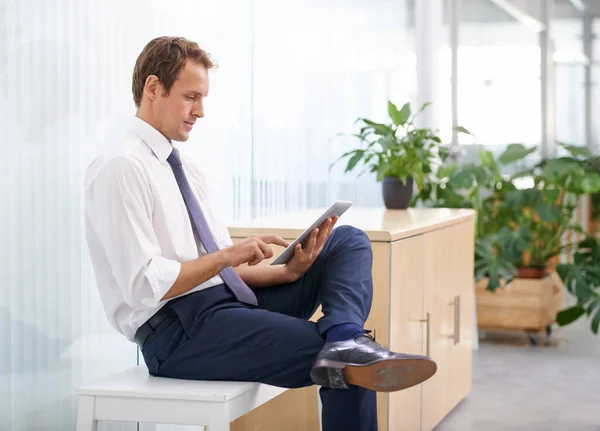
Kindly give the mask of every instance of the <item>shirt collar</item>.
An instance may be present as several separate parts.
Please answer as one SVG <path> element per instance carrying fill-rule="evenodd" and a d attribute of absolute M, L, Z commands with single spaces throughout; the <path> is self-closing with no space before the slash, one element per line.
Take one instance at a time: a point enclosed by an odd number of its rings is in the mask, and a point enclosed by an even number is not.
<path fill-rule="evenodd" d="M 155 156 L 161 163 L 165 162 L 172 151 L 173 147 L 166 137 L 148 123 L 136 116 L 134 116 L 131 127 L 132 131 L 138 135 L 148 146 L 152 151 Z"/>

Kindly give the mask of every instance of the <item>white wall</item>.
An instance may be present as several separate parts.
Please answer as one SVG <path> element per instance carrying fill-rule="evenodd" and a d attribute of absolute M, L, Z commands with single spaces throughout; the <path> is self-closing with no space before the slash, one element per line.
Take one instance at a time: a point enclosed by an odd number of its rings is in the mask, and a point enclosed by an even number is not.
<path fill-rule="evenodd" d="M 328 173 L 329 162 L 358 143 L 350 138 L 331 139 L 340 132 L 353 132 L 352 124 L 358 115 L 384 120 L 388 97 L 400 103 L 415 97 L 415 67 L 405 34 L 407 15 L 404 1 L 317 0 L 289 5 L 273 0 L 192 1 L 132 0 L 81 1 L 77 0 L 24 0 L 0 5 L 0 146 L 1 197 L 0 217 L 0 429 L 13 431 L 62 430 L 74 429 L 76 386 L 137 363 L 137 349 L 108 325 L 96 288 L 83 232 L 82 180 L 87 163 L 116 137 L 134 111 L 131 93 L 131 74 L 136 57 L 149 40 L 160 35 L 179 35 L 198 41 L 221 65 L 212 75 L 211 93 L 206 104 L 206 118 L 199 124 L 185 146 L 210 179 L 219 198 L 219 209 L 227 221 L 257 213 L 327 205 L 332 199 L 349 197 L 362 205 L 381 205 L 381 187 L 369 175 L 357 181 L 354 175 L 344 175 L 341 163 Z M 103 429 L 136 429 L 135 425 L 112 425 Z"/>

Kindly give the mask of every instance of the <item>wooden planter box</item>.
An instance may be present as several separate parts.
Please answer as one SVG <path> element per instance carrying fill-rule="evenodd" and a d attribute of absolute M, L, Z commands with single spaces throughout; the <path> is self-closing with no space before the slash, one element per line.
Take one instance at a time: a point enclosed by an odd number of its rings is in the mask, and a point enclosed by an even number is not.
<path fill-rule="evenodd" d="M 563 284 L 557 273 L 553 272 L 541 279 L 524 279 L 516 278 L 509 286 L 503 285 L 493 293 L 487 290 L 488 279 L 483 279 L 476 283 L 476 296 L 477 318 L 478 327 L 482 329 L 502 329 L 536 331 L 545 331 L 556 319 L 556 315 L 563 307 Z"/>

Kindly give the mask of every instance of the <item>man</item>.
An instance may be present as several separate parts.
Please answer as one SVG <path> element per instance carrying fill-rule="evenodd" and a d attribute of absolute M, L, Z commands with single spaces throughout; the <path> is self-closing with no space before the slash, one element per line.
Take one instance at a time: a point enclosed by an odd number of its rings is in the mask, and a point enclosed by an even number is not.
<path fill-rule="evenodd" d="M 275 235 L 256 235 L 233 245 L 226 228 L 213 211 L 213 197 L 200 170 L 173 146 L 172 141 L 186 142 L 195 122 L 204 116 L 203 101 L 209 94 L 209 71 L 214 65 L 209 56 L 193 42 L 181 38 L 159 37 L 146 44 L 134 67 L 132 91 L 137 111 L 130 133 L 112 149 L 94 161 L 88 169 L 85 189 L 87 237 L 101 298 L 111 325 L 140 347 L 151 375 L 187 379 L 253 381 L 291 388 L 321 384 L 323 430 L 375 430 L 377 426 L 375 391 L 395 391 L 415 385 L 435 374 L 436 364 L 427 357 L 396 354 L 380 346 L 362 329 L 372 303 L 372 251 L 366 233 L 347 225 L 333 229 L 337 219 L 330 219 L 312 233 L 306 244 L 296 247 L 294 257 L 285 265 L 272 266 L 261 261 L 273 256 L 271 244 L 284 247 L 289 243 Z M 316 323 L 307 321 L 320 304 L 325 315 Z"/>

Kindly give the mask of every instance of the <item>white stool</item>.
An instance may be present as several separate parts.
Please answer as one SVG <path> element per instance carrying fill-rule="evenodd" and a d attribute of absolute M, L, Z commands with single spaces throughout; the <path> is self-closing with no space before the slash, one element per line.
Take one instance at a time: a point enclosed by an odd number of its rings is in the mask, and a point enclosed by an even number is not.
<path fill-rule="evenodd" d="M 206 431 L 229 431 L 231 422 L 286 391 L 287 389 L 257 383 L 196 381 L 164 378 L 150 376 L 145 365 L 141 365 L 111 376 L 96 384 L 79 388 L 77 392 L 79 396 L 77 431 L 96 431 L 99 420 L 129 421 L 136 422 L 191 425 L 204 425 Z"/>

